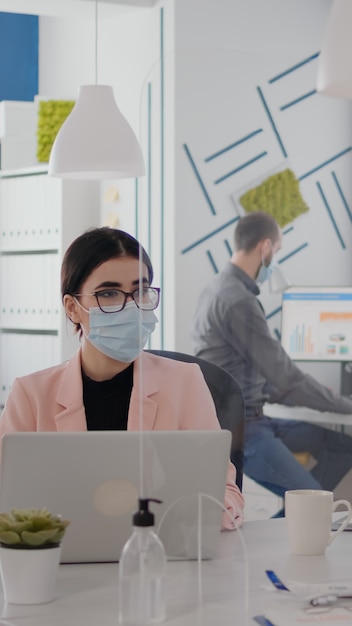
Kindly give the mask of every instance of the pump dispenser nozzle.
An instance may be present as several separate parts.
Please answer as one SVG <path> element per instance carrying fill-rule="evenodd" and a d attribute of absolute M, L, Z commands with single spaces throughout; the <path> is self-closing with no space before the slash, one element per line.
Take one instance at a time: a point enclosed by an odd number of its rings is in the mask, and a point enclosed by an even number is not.
<path fill-rule="evenodd" d="M 149 502 L 163 503 L 160 499 L 150 498 L 139 498 L 138 501 L 139 509 L 133 515 L 133 526 L 144 527 L 154 526 L 155 518 L 154 514 L 149 511 Z"/>

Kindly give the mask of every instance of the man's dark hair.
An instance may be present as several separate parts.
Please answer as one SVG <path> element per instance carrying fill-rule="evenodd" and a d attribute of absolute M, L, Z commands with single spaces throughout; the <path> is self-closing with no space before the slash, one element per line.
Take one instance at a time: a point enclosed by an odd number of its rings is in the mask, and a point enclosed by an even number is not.
<path fill-rule="evenodd" d="M 263 212 L 260 211 L 256 212 L 250 213 L 240 219 L 235 230 L 234 237 L 235 250 L 242 250 L 249 252 L 254 249 L 259 242 L 266 239 L 270 239 L 273 244 L 279 239 L 279 227 L 276 221 L 271 216 Z"/>

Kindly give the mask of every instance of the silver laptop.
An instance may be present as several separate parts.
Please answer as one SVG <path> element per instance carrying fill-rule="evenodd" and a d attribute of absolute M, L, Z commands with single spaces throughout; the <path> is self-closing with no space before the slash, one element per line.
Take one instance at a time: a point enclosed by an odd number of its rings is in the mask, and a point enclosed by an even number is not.
<path fill-rule="evenodd" d="M 61 561 L 68 563 L 118 561 L 124 544 L 132 532 L 132 514 L 137 508 L 137 497 L 150 497 L 160 499 L 162 504 L 150 503 L 150 508 L 155 514 L 156 528 L 169 558 L 190 559 L 198 557 L 198 538 L 201 537 L 201 558 L 211 558 L 215 555 L 220 535 L 222 510 L 213 500 L 224 501 L 226 478 L 231 442 L 231 433 L 225 430 L 215 431 L 185 431 L 128 432 L 124 431 L 11 433 L 3 435 L 0 474 L 0 511 L 4 512 L 15 508 L 45 508 L 72 521 L 63 540 Z M 197 535 L 200 521 L 201 534 Z"/>

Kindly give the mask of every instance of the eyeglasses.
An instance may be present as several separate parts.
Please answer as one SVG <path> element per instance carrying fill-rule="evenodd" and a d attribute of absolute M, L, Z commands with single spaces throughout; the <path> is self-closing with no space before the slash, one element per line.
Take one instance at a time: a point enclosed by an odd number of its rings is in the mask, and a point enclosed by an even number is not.
<path fill-rule="evenodd" d="M 117 289 L 107 289 L 87 294 L 72 294 L 76 297 L 83 296 L 94 296 L 96 299 L 100 310 L 105 313 L 115 313 L 124 309 L 128 298 L 132 298 L 136 305 L 139 309 L 148 311 L 156 309 L 159 303 L 160 295 L 160 288 L 152 287 L 144 287 L 141 289 L 137 289 L 131 292 L 127 292 Z"/>

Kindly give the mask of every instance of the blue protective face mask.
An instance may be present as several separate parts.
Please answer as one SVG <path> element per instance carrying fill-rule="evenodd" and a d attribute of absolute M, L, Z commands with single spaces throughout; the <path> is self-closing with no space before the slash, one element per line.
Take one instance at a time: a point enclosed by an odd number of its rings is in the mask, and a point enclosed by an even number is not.
<path fill-rule="evenodd" d="M 261 284 L 268 280 L 272 274 L 274 267 L 273 256 L 272 243 L 271 245 L 271 259 L 269 263 L 267 264 L 266 265 L 265 260 L 262 256 L 262 263 L 256 278 L 256 282 Z"/>
<path fill-rule="evenodd" d="M 145 311 L 138 308 L 133 301 L 127 303 L 123 310 L 116 313 L 104 313 L 97 307 L 89 308 L 89 326 L 90 330 L 88 336 L 82 326 L 82 330 L 87 340 L 102 353 L 115 360 L 130 363 L 136 358 L 143 349 L 150 335 L 154 330 L 158 319 L 153 311 Z"/>
<path fill-rule="evenodd" d="M 256 278 L 256 282 L 261 284 L 268 280 L 272 274 L 274 267 L 272 262 L 270 262 L 269 265 L 265 266 L 266 265 L 262 264 L 259 270 L 258 274 Z"/>

